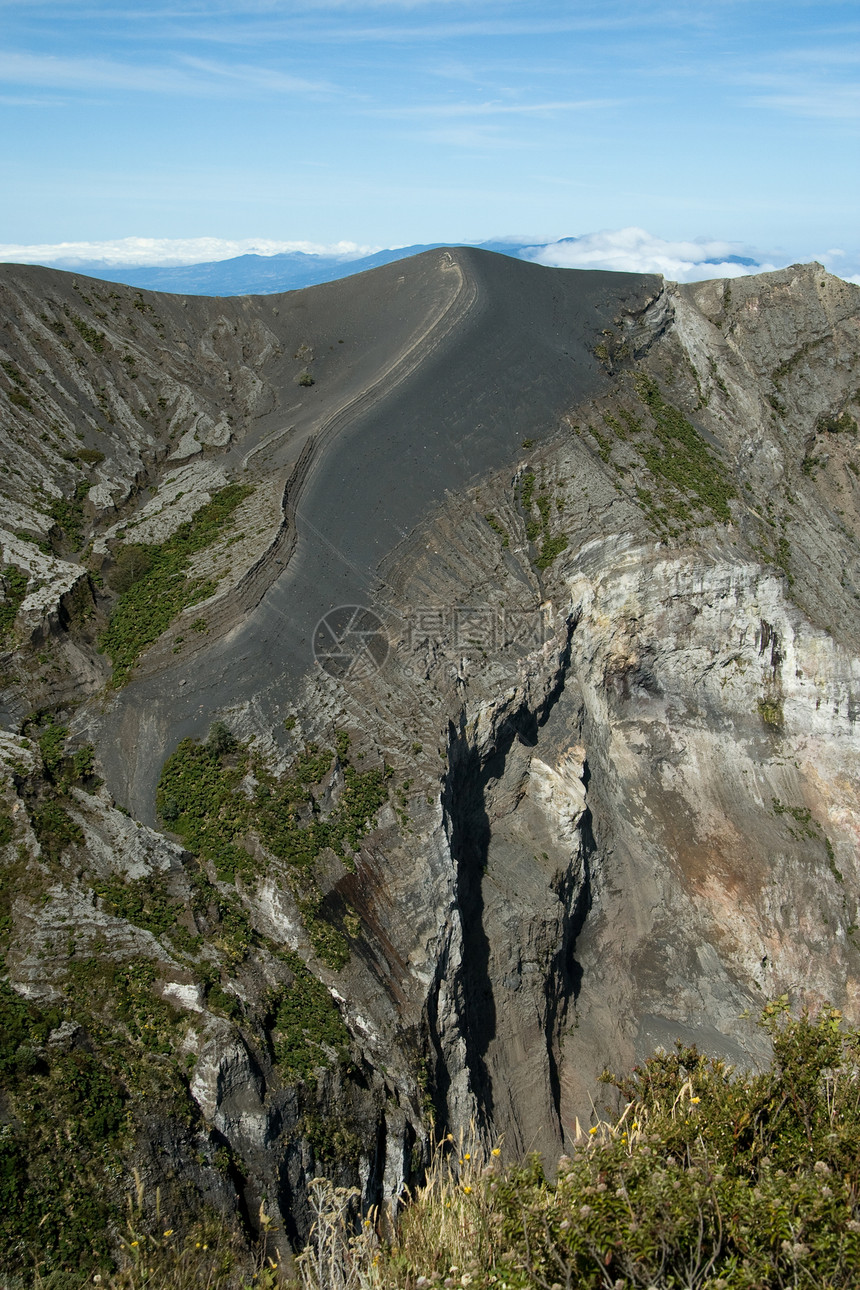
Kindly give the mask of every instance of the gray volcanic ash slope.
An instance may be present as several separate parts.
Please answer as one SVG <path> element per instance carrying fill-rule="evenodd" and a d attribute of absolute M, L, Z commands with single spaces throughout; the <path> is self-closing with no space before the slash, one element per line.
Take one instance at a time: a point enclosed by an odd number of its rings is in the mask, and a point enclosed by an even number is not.
<path fill-rule="evenodd" d="M 253 1237 L 264 1202 L 294 1243 L 308 1232 L 307 1181 L 319 1172 L 360 1185 L 368 1200 L 397 1193 L 425 1161 L 429 1127 L 477 1123 L 516 1150 L 557 1151 L 588 1115 L 595 1077 L 681 1035 L 747 1063 L 765 1052 L 752 1019 L 767 996 L 832 1001 L 857 1023 L 860 518 L 860 291 L 810 265 L 737 281 L 675 286 L 657 278 L 544 269 L 478 251 L 444 250 L 286 296 L 222 300 L 159 296 L 48 270 L 3 269 L 0 392 L 4 765 L 2 930 L 6 1032 L 26 1035 L 36 1074 L 10 1064 L 2 1103 L 14 1146 L 10 1176 L 40 1222 L 58 1185 L 99 1205 L 107 1244 L 115 1239 L 120 1192 L 133 1167 L 192 1215 L 214 1205 Z M 316 624 L 337 605 L 372 610 L 336 659 Z M 72 1065 L 110 1108 L 100 1129 L 59 1095 Z M 58 1098 L 77 1150 L 51 1154 L 49 1124 Z M 38 1238 L 60 1264 L 70 1248 L 46 1219 Z M 36 1230 L 4 1236 L 20 1256 Z"/>

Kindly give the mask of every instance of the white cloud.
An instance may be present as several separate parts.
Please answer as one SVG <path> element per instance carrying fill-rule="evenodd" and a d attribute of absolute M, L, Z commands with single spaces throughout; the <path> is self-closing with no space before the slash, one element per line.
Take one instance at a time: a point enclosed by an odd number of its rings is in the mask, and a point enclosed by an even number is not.
<path fill-rule="evenodd" d="M 180 60 L 185 66 L 210 76 L 215 80 L 234 81 L 246 86 L 252 86 L 258 89 L 278 93 L 331 93 L 335 92 L 335 87 L 327 82 L 311 81 L 278 72 L 262 66 L 234 63 L 229 64 L 187 56 Z"/>
<path fill-rule="evenodd" d="M 755 104 L 798 116 L 830 120 L 857 120 L 860 116 L 860 87 L 851 85 L 829 85 L 809 86 L 799 93 L 794 91 L 767 93 L 756 96 L 750 101 Z"/>
<path fill-rule="evenodd" d="M 222 96 L 244 91 L 257 95 L 273 93 L 294 93 L 331 94 L 336 88 L 327 82 L 305 80 L 255 65 L 222 63 L 186 57 L 171 65 L 139 65 L 98 58 L 69 58 L 17 52 L 0 52 L 0 82 L 61 90 L 85 90 L 89 92 L 115 90 L 199 96 Z"/>
<path fill-rule="evenodd" d="M 655 236 L 640 228 L 631 227 L 615 231 L 603 231 L 536 247 L 529 256 L 534 262 L 550 266 L 652 273 L 660 274 L 672 281 L 687 282 L 719 277 L 734 277 L 771 270 L 776 264 L 762 260 L 742 245 L 719 240 L 668 241 Z M 748 266 L 732 261 L 731 256 L 753 259 L 755 264 Z"/>
<path fill-rule="evenodd" d="M 799 253 L 778 255 L 757 251 L 744 244 L 713 239 L 665 240 L 633 227 L 547 242 L 521 235 L 500 236 L 489 239 L 497 243 L 507 241 L 518 246 L 531 242 L 521 256 L 536 263 L 556 267 L 611 270 L 659 274 L 673 281 L 688 282 L 714 278 L 729 278 L 770 271 L 797 262 L 817 261 L 832 273 L 860 286 L 860 251 L 802 249 Z M 346 240 L 326 244 L 298 240 L 197 238 L 177 239 L 129 237 L 117 240 L 64 242 L 56 244 L 0 244 L 0 262 L 44 264 L 69 269 L 88 267 L 97 273 L 98 268 L 167 267 L 221 261 L 245 254 L 268 256 L 288 252 L 339 258 L 344 262 L 380 251 L 380 245 L 364 245 Z M 751 260 L 751 264 L 738 263 L 733 257 Z"/>
<path fill-rule="evenodd" d="M 174 239 L 128 237 L 110 241 L 85 241 L 30 245 L 0 244 L 0 262 L 31 263 L 70 268 L 85 265 L 99 265 L 106 268 L 140 266 L 176 266 L 224 260 L 245 254 L 272 255 L 287 252 L 301 252 L 313 255 L 336 256 L 348 260 L 370 254 L 382 248 L 343 241 L 331 244 L 321 244 L 304 241 L 277 241 L 266 239 L 229 240 L 209 237 Z"/>
<path fill-rule="evenodd" d="M 860 286 L 860 252 L 847 252 L 841 249 L 832 248 L 826 251 L 817 253 L 811 257 L 823 264 L 828 271 Z"/>
<path fill-rule="evenodd" d="M 860 284 L 860 252 L 848 252 L 834 247 L 825 251 L 805 248 L 798 253 L 778 255 L 754 249 L 744 244 L 712 239 L 664 240 L 636 226 L 619 230 L 599 232 L 534 246 L 523 253 L 526 258 L 546 266 L 651 273 L 659 274 L 674 282 L 689 282 L 717 278 L 731 278 L 772 271 L 794 263 L 818 261 L 831 273 L 851 282 Z M 747 264 L 737 263 L 737 259 L 753 261 Z"/>
<path fill-rule="evenodd" d="M 364 115 L 377 116 L 391 116 L 399 119 L 409 117 L 466 117 L 508 115 L 550 114 L 569 111 L 586 111 L 619 105 L 623 100 L 603 98 L 578 100 L 556 100 L 533 102 L 511 102 L 489 101 L 473 103 L 442 103 L 392 107 L 383 109 L 367 109 Z"/>

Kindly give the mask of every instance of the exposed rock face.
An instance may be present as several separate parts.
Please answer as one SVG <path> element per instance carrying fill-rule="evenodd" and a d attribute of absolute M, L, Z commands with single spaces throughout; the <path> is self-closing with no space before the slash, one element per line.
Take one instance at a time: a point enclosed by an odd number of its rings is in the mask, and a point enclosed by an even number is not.
<path fill-rule="evenodd" d="M 551 1158 L 590 1116 L 596 1078 L 682 1036 L 747 1064 L 766 1055 L 754 1018 L 768 996 L 834 1003 L 860 1022 L 858 711 L 860 623 L 860 291 L 809 265 L 740 281 L 679 287 L 655 279 L 548 271 L 475 253 L 435 252 L 364 277 L 280 298 L 197 302 L 115 290 L 140 317 L 97 310 L 105 286 L 26 269 L 6 274 L 10 377 L 1 414 L 22 475 L 8 483 L 0 517 L 8 597 L 21 600 L 7 636 L 7 726 L 45 707 L 72 728 L 65 759 L 52 757 L 47 715 L 7 736 L 10 912 L 6 973 L 17 994 L 67 1010 L 63 1023 L 96 1030 L 75 989 L 83 961 L 151 963 L 147 988 L 161 1003 L 163 1105 L 150 1085 L 124 1165 L 143 1161 L 150 1177 L 237 1212 L 251 1234 L 265 1203 L 294 1243 L 307 1233 L 306 1181 L 321 1169 L 360 1183 L 367 1200 L 396 1194 L 425 1158 L 430 1106 L 440 1127 L 477 1126 L 516 1152 L 537 1148 Z M 125 611 L 95 574 L 117 579 L 123 543 L 158 561 L 236 481 L 250 486 L 207 545 L 187 557 L 188 601 L 144 648 L 125 689 L 112 688 L 97 634 Z M 368 606 L 380 630 L 345 640 L 343 657 L 313 663 L 316 619 L 339 604 Z M 184 736 L 204 737 L 213 720 L 225 722 L 233 741 L 212 733 L 206 782 L 192 746 L 155 803 L 163 763 Z M 104 462 L 65 462 L 53 426 L 91 437 L 97 422 Z M 75 521 L 36 490 L 67 496 L 90 469 L 96 478 Z M 91 738 L 107 788 L 68 766 L 71 752 Z M 80 830 L 53 842 L 40 812 L 57 802 Z M 140 415 L 164 397 L 175 411 L 156 426 Z M 134 1049 L 134 1027 L 119 1009 L 110 1022 Z M 205 810 L 182 797 L 193 771 Z M 50 555 L 14 533 L 25 530 L 52 545 Z"/>

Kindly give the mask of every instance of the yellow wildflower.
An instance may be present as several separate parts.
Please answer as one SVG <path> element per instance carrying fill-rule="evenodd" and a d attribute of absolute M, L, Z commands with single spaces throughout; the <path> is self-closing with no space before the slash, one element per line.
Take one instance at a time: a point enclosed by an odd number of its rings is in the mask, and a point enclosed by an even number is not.
<path fill-rule="evenodd" d="M 170 1237 L 173 1233 L 174 1229 L 168 1229 L 163 1232 L 164 1237 Z"/>
<path fill-rule="evenodd" d="M 596 1125 L 595 1127 L 590 1128 L 589 1132 L 590 1136 L 596 1134 L 598 1130 Z"/>
<path fill-rule="evenodd" d="M 700 1103 L 701 1099 L 697 1096 L 691 1098 L 691 1103 L 696 1104 Z"/>
<path fill-rule="evenodd" d="M 466 1195 L 471 1194 L 472 1190 L 471 1186 L 467 1185 L 463 1186 L 463 1190 Z"/>
<path fill-rule="evenodd" d="M 500 1154 L 500 1149 L 498 1148 L 493 1148 L 491 1153 L 494 1157 L 498 1157 Z"/>

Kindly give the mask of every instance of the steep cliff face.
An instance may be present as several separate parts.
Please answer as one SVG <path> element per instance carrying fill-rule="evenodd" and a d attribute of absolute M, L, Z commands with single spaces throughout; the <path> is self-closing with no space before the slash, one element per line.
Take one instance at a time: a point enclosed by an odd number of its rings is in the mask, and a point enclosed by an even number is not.
<path fill-rule="evenodd" d="M 6 653 L 5 968 L 12 1007 L 25 998 L 45 1088 L 74 1051 L 98 1066 L 120 1044 L 126 1129 L 110 1138 L 117 1179 L 135 1163 L 152 1183 L 228 1211 L 253 1235 L 267 1206 L 293 1243 L 307 1234 L 306 1181 L 320 1170 L 360 1184 L 367 1200 L 396 1194 L 426 1158 L 428 1128 L 476 1123 L 512 1151 L 557 1152 L 590 1116 L 596 1078 L 682 1036 L 748 1064 L 766 1055 L 754 1018 L 766 998 L 788 992 L 800 1004 L 828 999 L 860 1021 L 857 686 L 860 681 L 860 291 L 809 265 L 743 281 L 679 287 L 655 279 L 547 271 L 471 253 L 432 253 L 365 278 L 264 301 L 186 302 L 128 292 L 130 339 L 104 308 L 102 350 L 93 346 L 103 288 L 24 270 L 11 275 L 5 425 L 21 465 L 2 502 Z M 130 428 L 117 412 L 165 380 L 194 421 Z M 89 436 L 98 406 L 114 413 L 97 431 L 105 460 L 66 461 L 57 434 Z M 69 367 L 62 426 L 49 410 L 62 363 Z M 29 1131 L 19 1089 L 10 1084 L 5 1118 Z M 316 622 L 340 604 L 366 607 L 363 615 Z"/>

